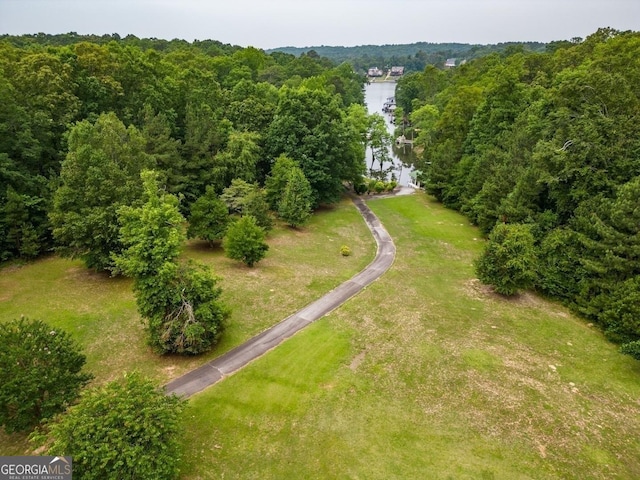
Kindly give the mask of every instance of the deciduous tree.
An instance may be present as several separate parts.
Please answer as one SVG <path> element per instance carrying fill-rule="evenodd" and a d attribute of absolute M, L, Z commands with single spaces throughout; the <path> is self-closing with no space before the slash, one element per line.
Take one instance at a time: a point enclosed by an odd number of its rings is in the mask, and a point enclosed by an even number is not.
<path fill-rule="evenodd" d="M 254 217 L 249 215 L 241 218 L 230 226 L 223 241 L 223 246 L 226 256 L 234 260 L 241 261 L 250 267 L 265 257 L 269 247 L 265 240 L 265 233 L 263 229 L 258 226 Z"/>
<path fill-rule="evenodd" d="M 299 164 L 294 160 L 283 154 L 277 158 L 272 168 L 270 175 L 266 178 L 265 185 L 266 198 L 269 205 L 272 210 L 276 211 L 285 189 L 290 171 L 295 167 L 299 168 Z"/>
<path fill-rule="evenodd" d="M 142 196 L 140 172 L 151 165 L 152 161 L 145 151 L 145 140 L 135 127 L 127 127 L 112 113 L 101 115 L 94 125 L 85 120 L 74 126 L 69 134 L 69 152 L 63 163 L 60 179 L 61 183 L 54 196 L 53 208 L 50 217 L 53 227 L 53 231 L 60 253 L 66 256 L 82 258 L 87 266 L 99 270 L 113 268 L 112 255 L 120 253 L 122 249 L 118 230 L 117 211 L 120 206 L 135 204 Z"/>
<path fill-rule="evenodd" d="M 344 190 L 342 181 L 357 181 L 364 171 L 363 159 L 353 154 L 359 150 L 348 146 L 352 142 L 360 143 L 361 140 L 346 120 L 346 115 L 340 108 L 339 99 L 324 90 L 312 90 L 305 87 L 294 89 L 284 87 L 281 91 L 278 107 L 266 139 L 269 154 L 274 158 L 284 154 L 299 161 L 300 165 L 312 188 L 314 206 L 324 203 L 335 203 L 341 196 Z"/>
<path fill-rule="evenodd" d="M 134 277 L 134 288 L 139 312 L 147 322 L 150 344 L 161 353 L 199 354 L 211 348 L 217 341 L 222 331 L 222 323 L 228 312 L 219 299 L 221 291 L 217 284 L 217 279 L 203 266 L 192 263 L 182 264 L 178 262 L 178 256 L 184 243 L 183 218 L 178 209 L 176 197 L 158 191 L 155 172 L 143 172 L 146 203 L 140 207 L 122 207 L 119 211 L 122 243 L 128 248 L 116 258 L 116 266 L 127 275 Z"/>

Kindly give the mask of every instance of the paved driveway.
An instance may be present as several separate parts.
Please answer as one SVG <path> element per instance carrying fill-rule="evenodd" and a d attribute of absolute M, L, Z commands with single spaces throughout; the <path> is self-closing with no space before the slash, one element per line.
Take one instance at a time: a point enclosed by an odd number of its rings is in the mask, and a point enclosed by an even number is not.
<path fill-rule="evenodd" d="M 164 388 L 168 394 L 174 393 L 184 397 L 188 397 L 218 382 L 226 376 L 235 372 L 275 347 L 300 330 L 338 307 L 378 278 L 389 269 L 395 259 L 395 247 L 391 238 L 376 216 L 360 198 L 353 198 L 354 203 L 364 218 L 377 243 L 376 257 L 366 268 L 322 297 L 270 328 L 219 357 L 186 374 L 171 381 Z"/>

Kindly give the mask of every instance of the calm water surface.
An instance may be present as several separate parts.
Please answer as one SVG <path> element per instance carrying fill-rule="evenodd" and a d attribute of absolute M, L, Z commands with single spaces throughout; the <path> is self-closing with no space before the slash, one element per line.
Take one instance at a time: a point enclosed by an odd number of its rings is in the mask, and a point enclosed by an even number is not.
<path fill-rule="evenodd" d="M 384 116 L 389 130 L 393 134 L 395 128 L 391 121 L 391 116 L 382 112 L 383 105 L 389 97 L 395 96 L 396 83 L 392 82 L 380 82 L 370 84 L 365 86 L 365 99 L 369 113 L 378 113 Z M 396 148 L 395 145 L 391 150 L 391 156 L 393 160 L 395 168 L 394 172 L 399 181 L 400 185 L 407 185 L 410 180 L 409 174 L 413 169 L 412 165 L 414 157 L 410 147 L 402 147 Z M 371 166 L 372 155 L 370 149 L 367 149 L 366 156 L 367 167 Z M 374 169 L 380 166 L 376 162 Z"/>

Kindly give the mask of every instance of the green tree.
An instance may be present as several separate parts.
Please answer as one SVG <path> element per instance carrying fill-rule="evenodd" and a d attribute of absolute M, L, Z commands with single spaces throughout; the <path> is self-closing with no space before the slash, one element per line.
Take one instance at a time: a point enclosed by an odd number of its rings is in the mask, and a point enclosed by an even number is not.
<path fill-rule="evenodd" d="M 244 216 L 230 226 L 223 241 L 223 246 L 226 256 L 231 259 L 241 261 L 250 267 L 265 257 L 269 247 L 265 240 L 265 233 L 263 229 L 257 225 L 255 218 L 251 216 Z"/>
<path fill-rule="evenodd" d="M 505 295 L 513 295 L 524 289 L 531 287 L 535 281 L 536 255 L 533 236 L 529 225 L 517 224 L 510 225 L 501 224 L 496 226 L 489 237 L 489 240 L 484 251 L 476 262 L 476 273 L 482 282 L 493 286 L 498 293 Z"/>
<path fill-rule="evenodd" d="M 33 197 L 18 194 L 13 188 L 9 186 L 6 192 L 6 203 L 3 208 L 0 208 L 0 213 L 4 218 L 7 225 L 6 234 L 6 240 L 12 252 L 17 252 L 20 257 L 27 258 L 32 258 L 37 256 L 41 249 L 42 245 L 40 238 L 45 235 L 44 227 L 45 223 L 42 203 L 46 203 L 42 197 Z M 33 221 L 39 228 L 34 227 Z"/>
<path fill-rule="evenodd" d="M 229 312 L 219 300 L 221 292 L 216 279 L 204 266 L 191 263 L 182 265 L 178 261 L 178 256 L 184 243 L 183 218 L 178 209 L 178 202 L 175 196 L 158 192 L 155 172 L 142 172 L 147 202 L 140 207 L 122 207 L 119 211 L 122 243 L 128 248 L 121 254 L 115 257 L 117 268 L 134 279 L 134 288 L 139 312 L 147 321 L 150 345 L 162 353 L 199 354 L 211 348 L 217 341 L 222 331 L 222 324 Z"/>
<path fill-rule="evenodd" d="M 212 244 L 217 241 L 222 240 L 231 219 L 227 206 L 218 196 L 212 186 L 208 186 L 204 195 L 199 198 L 192 204 L 191 209 L 187 234 L 188 238 L 200 238 Z"/>
<path fill-rule="evenodd" d="M 418 146 L 425 149 L 431 145 L 434 132 L 441 113 L 435 105 L 427 104 L 413 111 L 410 116 L 411 122 L 417 134 L 414 140 L 414 146 Z"/>
<path fill-rule="evenodd" d="M 274 221 L 267 202 L 264 189 L 256 188 L 248 194 L 246 198 L 243 213 L 243 215 L 248 215 L 253 216 L 256 220 L 257 225 L 264 229 L 268 233 L 273 227 Z"/>
<path fill-rule="evenodd" d="M 232 122 L 235 129 L 239 131 L 265 132 L 272 120 L 276 107 L 278 99 L 278 91 L 276 87 L 267 83 L 260 83 L 256 84 L 248 80 L 244 80 L 235 85 L 231 93 L 232 100 L 225 112 L 226 117 Z"/>
<path fill-rule="evenodd" d="M 312 213 L 312 195 L 311 186 L 300 168 L 295 167 L 288 173 L 287 183 L 283 194 L 278 206 L 278 216 L 290 226 L 296 228 L 304 224 L 310 217 Z"/>
<path fill-rule="evenodd" d="M 44 419 L 49 418 L 65 410 L 77 397 L 92 376 L 81 371 L 86 359 L 80 352 L 79 346 L 65 331 L 52 327 L 41 321 L 21 318 L 3 324 L 0 334 L 0 367 L 3 377 L 0 387 L 0 423 L 8 433 L 31 429 Z"/>
<path fill-rule="evenodd" d="M 240 131 L 232 131 L 229 135 L 228 143 L 226 149 L 215 156 L 215 162 L 214 175 L 216 184 L 225 188 L 229 186 L 232 180 L 237 179 L 243 180 L 249 183 L 255 182 L 258 176 L 257 171 L 257 165 L 261 155 L 261 150 L 259 145 L 260 135 L 254 132 Z"/>
<path fill-rule="evenodd" d="M 274 159 L 283 154 L 299 161 L 300 165 L 312 188 L 314 206 L 324 203 L 332 203 L 338 201 L 344 190 L 343 181 L 357 181 L 364 171 L 363 159 L 355 154 L 360 150 L 350 147 L 354 142 L 358 144 L 362 141 L 349 124 L 346 113 L 340 109 L 340 98 L 321 89 L 313 90 L 304 87 L 295 89 L 284 87 L 281 91 L 278 105 L 274 119 L 266 136 L 267 150 Z"/>
<path fill-rule="evenodd" d="M 258 188 L 256 184 L 251 184 L 241 179 L 234 179 L 229 187 L 225 188 L 220 196 L 221 200 L 226 204 L 230 212 L 236 214 L 243 215 L 246 208 L 247 200 L 252 193 Z"/>
<path fill-rule="evenodd" d="M 232 126 L 228 120 L 221 118 L 221 113 L 205 103 L 189 103 L 186 108 L 185 121 L 185 138 L 182 147 L 182 154 L 185 162 L 184 174 L 186 178 L 184 193 L 189 204 L 204 194 L 207 185 L 214 185 L 219 192 L 226 185 L 217 182 L 216 173 L 216 155 L 224 150 Z"/>
<path fill-rule="evenodd" d="M 63 163 L 60 179 L 61 183 L 54 196 L 53 208 L 50 217 L 59 251 L 65 256 L 82 258 L 87 266 L 99 270 L 113 268 L 112 254 L 121 253 L 122 247 L 118 233 L 117 211 L 120 206 L 135 204 L 142 196 L 140 172 L 151 165 L 151 160 L 144 150 L 145 140 L 135 127 L 127 127 L 112 113 L 101 115 L 94 124 L 84 121 L 74 125 L 69 136 L 69 152 Z"/>
<path fill-rule="evenodd" d="M 0 67 L 0 261 L 16 257 L 29 258 L 50 247 L 50 240 L 47 210 L 51 195 L 48 176 L 57 177 L 59 161 L 49 163 L 43 159 L 44 145 L 35 137 L 31 124 L 35 117 L 32 112 L 20 104 L 25 101 L 5 76 Z"/>
<path fill-rule="evenodd" d="M 153 111 L 149 105 L 145 105 L 142 133 L 145 140 L 145 151 L 154 159 L 157 170 L 162 173 L 167 189 L 170 193 L 177 194 L 183 192 L 185 188 L 187 179 L 182 173 L 185 166 L 185 162 L 180 155 L 181 142 L 172 138 L 171 125 L 169 120 L 166 114 L 162 113 L 154 115 Z"/>
<path fill-rule="evenodd" d="M 462 155 L 463 145 L 471 125 L 471 121 L 479 104 L 482 100 L 482 88 L 475 85 L 462 85 L 457 88 L 451 87 L 451 96 L 446 102 L 433 133 L 434 143 L 424 151 L 424 159 L 430 163 L 424 165 L 428 178 L 426 190 L 434 195 L 439 200 L 450 206 L 457 206 L 458 195 L 454 190 L 454 173 Z"/>
<path fill-rule="evenodd" d="M 265 185 L 266 198 L 269 205 L 272 210 L 276 210 L 284 192 L 288 179 L 290 171 L 294 168 L 299 168 L 299 164 L 294 160 L 283 154 L 278 157 L 272 167 L 270 175 L 266 178 Z"/>
<path fill-rule="evenodd" d="M 78 404 L 70 408 L 68 412 L 50 425 L 51 444 L 48 451 L 50 455 L 73 455 L 74 478 L 81 480 L 160 479 L 178 479 L 181 452 L 179 439 L 182 412 L 184 408 L 184 402 L 174 395 L 168 396 L 151 382 L 136 374 L 128 374 L 123 378 L 85 392 Z"/>
<path fill-rule="evenodd" d="M 250 184 L 242 179 L 234 179 L 229 187 L 225 188 L 220 198 L 232 213 L 242 216 L 250 215 L 254 217 L 257 224 L 267 232 L 273 228 L 273 220 L 266 198 L 265 191 L 255 184 Z"/>
<path fill-rule="evenodd" d="M 581 313 L 596 320 L 605 330 L 605 334 L 611 339 L 618 342 L 623 342 L 640 339 L 640 306 L 637 301 L 640 296 L 640 249 L 640 210 L 639 206 L 640 190 L 640 175 L 618 188 L 614 199 L 609 199 L 598 196 L 584 202 L 576 210 L 570 224 L 577 233 L 581 254 L 580 259 L 584 269 L 584 274 L 580 282 L 580 289 L 575 299 Z"/>
<path fill-rule="evenodd" d="M 371 150 L 372 158 L 370 169 L 371 173 L 377 160 L 381 173 L 384 169 L 384 164 L 392 161 L 390 151 L 392 143 L 392 136 L 387 127 L 384 117 L 378 113 L 368 116 L 367 142 Z"/>
<path fill-rule="evenodd" d="M 61 55 L 41 51 L 28 53 L 22 57 L 17 65 L 12 66 L 15 71 L 14 83 L 18 96 L 30 116 L 30 130 L 40 149 L 39 162 L 42 174 L 51 169 L 57 172 L 63 149 L 63 137 L 70 123 L 77 119 L 77 114 L 79 102 L 73 91 L 75 87 L 72 77 L 71 62 L 64 61 Z"/>
<path fill-rule="evenodd" d="M 224 328 L 224 320 L 229 316 L 229 310 L 220 300 L 222 291 L 218 284 L 218 278 L 213 276 L 208 268 L 204 265 L 193 262 L 179 264 L 171 277 L 163 273 L 158 280 L 147 277 L 137 280 L 138 288 L 138 306 L 142 305 L 141 312 L 148 318 L 150 345 L 161 354 L 172 353 L 188 355 L 197 355 L 210 350 L 219 340 Z"/>

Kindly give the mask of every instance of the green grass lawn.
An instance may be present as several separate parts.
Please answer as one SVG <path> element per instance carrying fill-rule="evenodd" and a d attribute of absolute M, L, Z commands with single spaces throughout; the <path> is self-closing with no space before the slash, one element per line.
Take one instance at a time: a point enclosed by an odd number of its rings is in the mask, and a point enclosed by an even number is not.
<path fill-rule="evenodd" d="M 220 248 L 212 249 L 197 242 L 191 242 L 185 252 L 186 256 L 197 259 L 209 265 L 220 278 L 224 302 L 233 309 L 221 342 L 212 352 L 198 357 L 158 356 L 148 348 L 142 323 L 138 316 L 130 280 L 90 272 L 79 262 L 52 256 L 21 266 L 8 266 L 0 270 L 0 323 L 23 315 L 46 321 L 71 333 L 82 346 L 87 358 L 86 369 L 96 376 L 95 382 L 101 383 L 119 376 L 123 372 L 136 370 L 162 384 L 237 345 L 283 319 L 357 273 L 371 261 L 375 253 L 375 244 L 362 218 L 348 199 L 334 207 L 318 212 L 304 228 L 296 230 L 280 225 L 271 232 L 267 240 L 270 246 L 267 257 L 251 269 L 226 258 Z M 28 448 L 23 435 L 6 436 L 0 428 L 0 454 L 22 454 Z M 345 258 L 339 253 L 342 244 L 351 246 L 353 255 Z"/>
<path fill-rule="evenodd" d="M 475 280 L 471 263 L 482 247 L 479 232 L 459 216 L 421 195 L 368 202 L 394 238 L 399 253 L 391 270 L 348 303 L 243 370 L 190 399 L 186 426 L 184 479 L 235 478 L 490 479 L 640 479 L 640 363 L 622 355 L 599 332 L 560 306 L 527 293 L 509 300 L 496 295 Z"/>
<path fill-rule="evenodd" d="M 459 216 L 422 195 L 369 201 L 394 239 L 398 255 L 392 268 L 381 278 L 343 306 L 234 375 L 192 398 L 186 411 L 182 476 L 185 480 L 214 478 L 509 479 L 640 479 L 640 363 L 622 355 L 594 329 L 562 307 L 527 293 L 509 300 L 496 295 L 474 278 L 472 263 L 483 245 L 479 232 Z M 160 383 L 232 347 L 292 313 L 360 270 L 373 258 L 374 242 L 356 210 L 347 201 L 315 216 L 310 226 L 298 232 L 279 227 L 271 234 L 269 255 L 252 270 L 194 242 L 185 254 L 206 262 L 221 276 L 225 301 L 234 309 L 221 345 L 208 356 L 189 359 L 156 356 L 147 349 L 129 281 L 88 273 L 79 263 L 51 257 L 20 268 L 11 267 L 0 270 L 0 318 L 4 320 L 23 314 L 64 327 L 78 337 L 88 356 L 88 368 L 102 382 L 134 367 Z M 0 453 L 21 455 L 28 448 L 24 436 L 0 434 Z M 341 257 L 340 245 L 351 246 L 353 257 Z"/>

